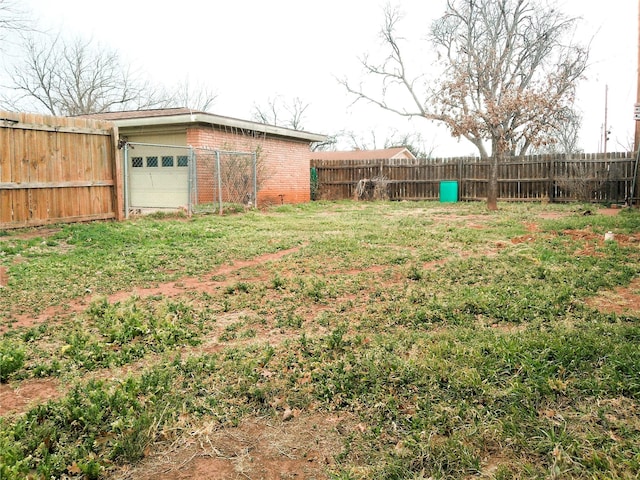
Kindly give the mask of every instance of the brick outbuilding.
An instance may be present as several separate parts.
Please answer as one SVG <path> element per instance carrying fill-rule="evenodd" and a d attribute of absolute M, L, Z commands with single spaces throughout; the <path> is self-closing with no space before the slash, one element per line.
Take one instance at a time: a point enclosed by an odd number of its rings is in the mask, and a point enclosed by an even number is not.
<path fill-rule="evenodd" d="M 167 208 L 184 206 L 186 195 L 188 178 L 184 153 L 180 156 L 179 148 L 191 147 L 197 151 L 210 151 L 214 150 L 248 152 L 258 152 L 261 171 L 266 172 L 260 182 L 257 194 L 257 205 L 309 202 L 310 198 L 310 169 L 311 143 L 325 141 L 327 136 L 181 108 L 170 108 L 106 113 L 94 115 L 90 117 L 111 121 L 118 127 L 121 138 L 136 145 L 124 171 L 129 176 L 126 180 L 131 207 Z M 176 154 L 167 155 L 156 148 L 145 145 L 177 146 Z M 199 196 L 206 195 L 206 189 L 200 187 Z M 198 172 L 200 184 L 203 176 Z"/>

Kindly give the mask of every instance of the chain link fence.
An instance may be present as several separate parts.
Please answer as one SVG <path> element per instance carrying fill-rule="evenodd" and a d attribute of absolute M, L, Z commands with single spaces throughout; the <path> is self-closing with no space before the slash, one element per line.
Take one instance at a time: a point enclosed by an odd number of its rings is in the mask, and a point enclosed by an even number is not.
<path fill-rule="evenodd" d="M 236 210 L 257 206 L 257 154 L 253 152 L 239 152 L 158 144 L 127 142 L 124 146 L 125 211 L 127 216 L 131 213 L 168 209 L 181 209 L 189 214 L 198 213 L 222 213 L 226 210 Z"/>
<path fill-rule="evenodd" d="M 200 149 L 195 149 L 195 160 L 192 172 L 192 186 L 190 200 L 191 209 L 193 213 L 208 212 L 217 212 L 222 213 L 227 209 L 233 209 L 253 207 L 257 207 L 257 161 L 255 153 Z"/>

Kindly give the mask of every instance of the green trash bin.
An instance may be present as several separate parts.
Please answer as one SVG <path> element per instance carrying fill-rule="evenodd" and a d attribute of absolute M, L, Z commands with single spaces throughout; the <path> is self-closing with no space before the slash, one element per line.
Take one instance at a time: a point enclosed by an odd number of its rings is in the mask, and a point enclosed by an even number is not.
<path fill-rule="evenodd" d="M 458 181 L 440 181 L 440 202 L 458 202 Z"/>

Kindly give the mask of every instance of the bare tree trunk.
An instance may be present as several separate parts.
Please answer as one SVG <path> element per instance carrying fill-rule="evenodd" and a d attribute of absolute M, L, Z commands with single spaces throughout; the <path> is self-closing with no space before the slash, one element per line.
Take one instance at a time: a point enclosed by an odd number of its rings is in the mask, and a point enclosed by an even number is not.
<path fill-rule="evenodd" d="M 497 204 L 498 194 L 498 164 L 502 158 L 502 154 L 494 151 L 494 152 L 489 159 L 488 186 L 487 187 L 487 208 L 491 211 L 496 211 L 498 208 Z"/>

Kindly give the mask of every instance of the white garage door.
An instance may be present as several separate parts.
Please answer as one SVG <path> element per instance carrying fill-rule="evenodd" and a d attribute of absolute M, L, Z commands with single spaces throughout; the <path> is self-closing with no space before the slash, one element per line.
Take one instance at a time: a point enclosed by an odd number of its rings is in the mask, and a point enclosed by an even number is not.
<path fill-rule="evenodd" d="M 188 206 L 189 184 L 189 159 L 188 150 L 182 148 L 179 152 L 173 151 L 153 151 L 156 149 L 144 149 L 138 146 L 135 151 L 129 153 L 129 182 L 130 208 L 175 208 Z"/>

